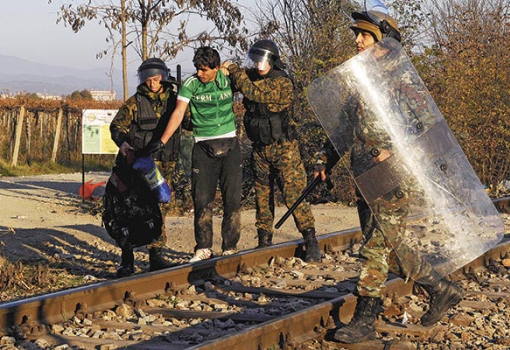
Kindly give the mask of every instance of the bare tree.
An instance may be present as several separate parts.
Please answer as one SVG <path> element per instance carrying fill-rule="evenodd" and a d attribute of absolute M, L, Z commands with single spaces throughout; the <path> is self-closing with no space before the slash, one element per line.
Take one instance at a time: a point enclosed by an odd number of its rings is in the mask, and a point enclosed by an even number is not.
<path fill-rule="evenodd" d="M 391 0 L 386 2 L 390 13 L 397 23 L 402 37 L 402 45 L 405 47 L 408 54 L 413 55 L 423 51 L 423 47 L 427 45 L 427 33 L 429 29 L 429 20 L 430 14 L 424 5 L 424 2 L 420 0 L 407 0 L 403 1 L 399 0 Z"/>
<path fill-rule="evenodd" d="M 255 40 L 261 38 L 270 38 L 278 44 L 282 58 L 288 65 L 288 69 L 294 79 L 298 93 L 304 92 L 305 88 L 313 79 L 342 62 L 350 55 L 354 53 L 354 46 L 350 44 L 353 36 L 348 32 L 348 18 L 342 13 L 341 2 L 336 0 L 266 0 L 259 7 L 258 11 L 253 14 L 255 21 L 260 29 L 259 36 Z"/>
<path fill-rule="evenodd" d="M 301 92 L 315 78 L 335 66 L 340 64 L 355 53 L 354 37 L 349 28 L 351 21 L 351 12 L 355 10 L 355 6 L 349 1 L 329 0 L 266 0 L 260 6 L 258 11 L 253 14 L 260 29 L 260 36 L 271 38 L 278 43 Z M 427 16 L 422 9 L 421 2 L 414 0 L 398 1 L 394 0 L 387 3 L 390 13 L 397 21 L 404 40 L 404 44 L 411 50 L 423 34 L 425 22 Z"/>
<path fill-rule="evenodd" d="M 124 67 L 127 67 L 127 35 L 126 16 L 126 0 L 121 0 L 121 36 L 122 52 L 121 50 L 123 73 L 123 94 L 124 100 L 128 100 L 128 88 L 127 69 L 124 69 Z"/>
<path fill-rule="evenodd" d="M 110 43 L 110 53 L 114 54 L 118 45 L 122 46 L 122 54 L 125 58 L 127 46 L 132 46 L 142 61 L 154 55 L 165 60 L 174 57 L 186 47 L 214 43 L 218 45 L 227 44 L 233 47 L 240 46 L 246 49 L 245 38 L 247 31 L 243 26 L 243 17 L 238 7 L 229 0 L 116 0 L 67 0 L 66 4 L 62 5 L 57 15 L 57 23 L 61 22 L 71 27 L 73 31 L 77 32 L 85 26 L 87 22 L 96 21 L 103 25 L 108 33 L 106 40 Z M 211 28 L 207 30 L 199 29 L 196 23 L 211 22 Z M 99 57 L 109 54 L 107 49 L 99 53 Z M 127 71 L 126 61 L 123 61 L 123 72 Z"/>

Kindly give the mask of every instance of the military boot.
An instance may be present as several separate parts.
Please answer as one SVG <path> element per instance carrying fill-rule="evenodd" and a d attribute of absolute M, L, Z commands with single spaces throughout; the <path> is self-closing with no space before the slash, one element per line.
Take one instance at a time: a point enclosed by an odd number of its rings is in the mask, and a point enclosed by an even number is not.
<path fill-rule="evenodd" d="M 426 290 L 430 297 L 429 305 L 429 309 L 421 318 L 421 324 L 424 326 L 430 326 L 440 321 L 449 309 L 460 303 L 464 296 L 465 292 L 458 286 L 452 282 L 444 278 L 438 280 L 432 280 L 432 283 L 424 283 L 429 281 L 421 280 L 417 283 Z"/>
<path fill-rule="evenodd" d="M 122 251 L 121 252 L 121 265 L 117 270 L 117 276 L 120 277 L 126 277 L 132 275 L 134 272 L 134 255 L 132 246 L 128 243 L 124 243 L 121 247 Z"/>
<path fill-rule="evenodd" d="M 173 265 L 165 259 L 163 258 L 162 253 L 162 249 L 160 248 L 155 247 L 153 248 L 148 249 L 149 253 L 149 258 L 150 266 L 149 270 L 152 271 L 159 270 L 167 268 L 174 266 Z"/>
<path fill-rule="evenodd" d="M 272 245 L 272 242 L 273 234 L 269 232 L 262 230 L 257 230 L 258 238 L 258 246 L 255 248 L 262 248 L 267 247 Z"/>
<path fill-rule="evenodd" d="M 375 339 L 376 335 L 376 331 L 374 325 L 379 309 L 381 303 L 381 299 L 372 297 L 362 296 L 358 297 L 354 315 L 349 324 L 336 330 L 333 336 L 335 341 L 349 344 L 353 343 L 357 343 L 369 340 Z"/>
<path fill-rule="evenodd" d="M 307 229 L 302 231 L 303 238 L 306 251 L 305 262 L 316 262 L 321 261 L 321 253 L 315 234 L 315 229 Z"/>

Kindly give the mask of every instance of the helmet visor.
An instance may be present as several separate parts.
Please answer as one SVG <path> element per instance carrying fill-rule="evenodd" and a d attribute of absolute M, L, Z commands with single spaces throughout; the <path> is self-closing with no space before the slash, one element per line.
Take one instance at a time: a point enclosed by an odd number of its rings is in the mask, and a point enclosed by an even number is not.
<path fill-rule="evenodd" d="M 388 14 L 388 9 L 386 5 L 379 0 L 355 0 L 351 2 L 349 2 L 350 6 L 352 6 L 351 10 L 353 10 L 350 12 L 363 12 L 376 11 L 381 13 Z M 379 21 L 379 19 L 375 20 Z"/>
<path fill-rule="evenodd" d="M 158 68 L 150 68 L 140 71 L 138 74 L 139 79 L 139 83 L 141 84 L 146 82 L 148 78 L 154 77 L 160 75 L 162 76 L 162 80 L 166 80 L 168 78 L 167 74 L 167 70 L 165 70 Z"/>
<path fill-rule="evenodd" d="M 388 8 L 379 0 L 355 0 L 352 4 L 354 11 L 352 12 L 358 13 L 358 18 L 354 18 L 354 20 L 360 19 L 359 14 L 363 14 L 365 21 L 370 22 L 376 25 L 376 26 L 380 26 L 382 20 L 387 19 L 388 13 Z M 376 12 L 380 17 L 379 17 L 372 12 Z"/>
<path fill-rule="evenodd" d="M 259 70 L 265 70 L 269 68 L 273 67 L 274 62 L 273 61 L 273 54 L 268 50 L 263 49 L 259 48 L 251 48 L 248 52 L 247 56 L 244 63 L 244 67 L 248 69 L 255 68 Z"/>

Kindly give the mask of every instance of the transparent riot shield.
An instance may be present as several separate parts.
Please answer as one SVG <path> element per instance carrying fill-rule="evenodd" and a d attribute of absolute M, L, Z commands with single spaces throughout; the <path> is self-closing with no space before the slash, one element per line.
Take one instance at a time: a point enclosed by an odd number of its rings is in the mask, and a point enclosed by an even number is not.
<path fill-rule="evenodd" d="M 397 40 L 387 38 L 312 82 L 308 89 L 308 101 L 339 155 L 351 151 L 351 161 L 348 167 L 361 194 L 369 206 L 386 238 L 391 244 L 408 274 L 412 277 L 417 268 L 417 257 L 430 262 L 441 276 L 446 276 L 481 255 L 499 242 L 505 233 L 502 220 L 418 74 Z M 390 205 L 390 212 L 399 212 L 394 210 L 400 203 L 407 207 L 405 225 L 400 225 L 397 218 L 380 209 Z M 391 156 L 380 162 L 375 162 L 377 156 L 386 151 Z M 401 202 L 399 198 L 409 198 Z"/>

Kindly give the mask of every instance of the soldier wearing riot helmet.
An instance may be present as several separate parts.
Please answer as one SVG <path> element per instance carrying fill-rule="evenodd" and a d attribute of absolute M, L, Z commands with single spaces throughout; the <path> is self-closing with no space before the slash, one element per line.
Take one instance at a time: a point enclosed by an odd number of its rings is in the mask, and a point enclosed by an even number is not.
<path fill-rule="evenodd" d="M 391 242 L 403 243 L 398 238 L 405 228 L 405 219 L 408 214 L 410 188 L 398 187 L 382 197 L 378 198 L 369 206 L 361 191 L 357 189 L 358 198 L 357 202 L 362 232 L 364 238 L 360 253 L 362 266 L 355 293 L 358 298 L 354 316 L 348 325 L 333 330 L 332 336 L 335 341 L 346 343 L 356 343 L 376 338 L 374 323 L 384 297 L 384 284 L 390 271 L 404 278 L 411 278 L 426 290 L 430 297 L 429 309 L 421 318 L 422 325 L 429 326 L 439 321 L 449 309 L 460 302 L 464 293 L 459 287 L 437 273 L 426 260 L 404 244 L 398 246 L 399 256 Z M 354 177 L 388 160 L 392 155 L 392 143 L 379 134 L 372 133 L 365 127 L 369 116 L 356 102 L 350 102 L 342 107 L 342 111 L 352 116 L 353 123 L 352 128 L 346 128 L 335 147 L 330 141 L 318 156 L 314 176 L 320 176 L 325 181 L 328 172 L 344 154 L 337 153 L 351 151 L 350 169 Z M 376 11 L 365 11 L 351 14 L 354 22 L 350 27 L 355 32 L 357 49 L 360 54 L 385 38 L 390 37 L 400 41 L 400 36 L 396 22 L 387 14 Z M 409 266 L 401 264 L 403 258 L 410 261 Z"/>
<path fill-rule="evenodd" d="M 385 13 L 378 11 L 365 11 L 361 12 L 353 12 L 351 16 L 354 21 L 350 28 L 357 35 L 358 30 L 368 32 L 373 36 L 375 42 L 381 41 L 383 38 L 390 37 L 400 42 L 401 40 L 401 36 L 396 21 Z"/>
<path fill-rule="evenodd" d="M 274 214 L 274 184 L 275 180 L 280 188 L 287 206 L 292 206 L 306 186 L 307 177 L 300 155 L 298 141 L 293 137 L 291 121 L 291 106 L 293 102 L 293 82 L 284 70 L 285 66 L 281 60 L 278 46 L 271 40 L 264 39 L 255 42 L 248 52 L 243 69 L 230 62 L 223 63 L 222 68 L 227 72 L 232 81 L 234 91 L 243 93 L 243 101 L 246 111 L 243 122 L 248 136 L 252 143 L 252 167 L 255 178 L 254 185 L 256 196 L 256 222 L 258 237 L 258 248 L 272 245 Z M 315 222 L 309 203 L 303 201 L 293 213 L 295 223 L 304 240 L 306 250 L 305 261 L 320 261 L 321 254 L 315 234 Z"/>
<path fill-rule="evenodd" d="M 180 134 L 176 133 L 172 141 L 168 143 L 164 149 L 160 149 L 155 152 L 148 148 L 150 144 L 161 136 L 176 105 L 176 98 L 177 84 L 171 81 L 170 72 L 165 63 L 159 58 L 150 58 L 142 62 L 138 69 L 139 84 L 136 93 L 127 100 L 121 107 L 110 124 L 111 139 L 119 146 L 119 153 L 116 160 L 117 164 L 125 164 L 129 152 L 133 151 L 137 154 L 151 155 L 164 178 L 171 187 L 171 179 L 179 154 Z M 158 205 L 163 219 L 160 235 L 154 241 L 147 245 L 151 271 L 166 268 L 172 265 L 162 257 L 162 248 L 166 246 L 166 236 L 164 219 L 169 209 L 169 203 Z M 121 265 L 116 273 L 121 277 L 134 273 L 134 263 L 133 246 L 128 243 L 121 245 L 122 252 Z M 134 234 L 143 235 L 145 232 L 137 232 Z"/>
<path fill-rule="evenodd" d="M 244 67 L 247 69 L 257 68 L 266 66 L 266 70 L 270 67 L 282 71 L 286 68 L 284 63 L 281 61 L 280 56 L 279 50 L 276 44 L 272 40 L 265 39 L 255 42 L 248 52 L 244 63 Z"/>

